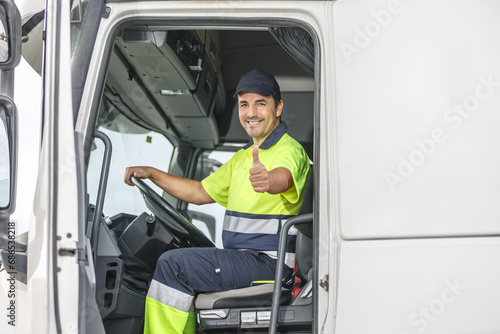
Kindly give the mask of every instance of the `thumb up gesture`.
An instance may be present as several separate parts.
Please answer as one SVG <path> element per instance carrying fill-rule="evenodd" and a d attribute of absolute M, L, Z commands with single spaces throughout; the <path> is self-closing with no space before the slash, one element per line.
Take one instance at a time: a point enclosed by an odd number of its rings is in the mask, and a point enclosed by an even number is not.
<path fill-rule="evenodd" d="M 269 174 L 265 167 L 259 160 L 259 147 L 255 144 L 252 151 L 253 159 L 253 165 L 249 172 L 250 174 L 249 178 L 253 188 L 255 192 L 259 192 L 261 193 L 265 192 L 269 190 L 270 184 Z"/>

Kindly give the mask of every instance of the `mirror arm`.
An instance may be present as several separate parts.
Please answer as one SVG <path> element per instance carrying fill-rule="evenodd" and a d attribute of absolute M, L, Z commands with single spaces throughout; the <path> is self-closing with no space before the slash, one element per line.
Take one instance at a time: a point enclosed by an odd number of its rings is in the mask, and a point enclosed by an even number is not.
<path fill-rule="evenodd" d="M 13 255 L 11 252 L 2 249 L 0 251 L 0 255 L 3 266 L 9 275 L 22 283 L 27 284 L 27 253 L 25 252 L 21 253 L 16 251 Z M 9 265 L 9 262 L 14 263 L 11 265 Z M 12 260 L 12 255 L 14 257 Z"/>
<path fill-rule="evenodd" d="M 10 189 L 8 207 L 0 209 L 0 221 L 4 220 L 8 221 L 10 216 L 14 211 L 16 203 L 17 176 L 18 146 L 18 130 L 17 109 L 15 104 L 12 99 L 4 95 L 0 95 L 0 108 L 4 109 L 6 118 L 5 120 L 7 128 L 7 133 L 9 145 L 9 154 L 10 162 L 9 166 L 10 170 Z"/>
<path fill-rule="evenodd" d="M 9 98 L 13 98 L 14 94 L 14 85 L 15 71 L 16 70 L 13 69 L 9 70 L 1 70 L 0 73 L 0 94 L 2 94 L 8 96 Z"/>

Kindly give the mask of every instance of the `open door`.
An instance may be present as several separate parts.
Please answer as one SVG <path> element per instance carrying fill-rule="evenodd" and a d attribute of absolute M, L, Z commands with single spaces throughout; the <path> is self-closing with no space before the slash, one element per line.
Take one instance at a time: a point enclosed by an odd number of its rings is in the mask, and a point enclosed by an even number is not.
<path fill-rule="evenodd" d="M 42 111 L 43 128 L 37 184 L 35 193 L 34 208 L 35 219 L 30 223 L 28 242 L 28 269 L 27 273 L 28 295 L 28 305 L 34 305 L 29 311 L 28 328 L 41 333 L 83 332 L 79 326 L 85 325 L 85 321 L 80 321 L 81 308 L 85 308 L 82 296 L 86 289 L 84 269 L 86 259 L 83 243 L 79 241 L 83 234 L 80 230 L 84 204 L 83 187 L 78 183 L 81 165 L 79 150 L 76 146 L 72 105 L 70 39 L 70 1 L 47 1 L 47 8 L 51 9 L 45 12 L 45 35 L 42 71 L 43 96 Z M 35 307 L 43 304 L 46 307 Z"/>

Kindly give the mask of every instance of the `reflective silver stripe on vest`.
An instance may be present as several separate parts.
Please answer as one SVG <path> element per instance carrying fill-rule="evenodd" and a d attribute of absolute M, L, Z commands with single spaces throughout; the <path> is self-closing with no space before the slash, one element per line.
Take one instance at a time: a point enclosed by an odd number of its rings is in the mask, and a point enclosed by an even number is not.
<path fill-rule="evenodd" d="M 195 297 L 185 293 L 163 284 L 155 280 L 152 280 L 147 296 L 156 300 L 163 304 L 184 312 L 189 312 L 194 298 Z"/>
<path fill-rule="evenodd" d="M 223 229 L 227 231 L 241 233 L 249 233 L 272 234 L 277 234 L 280 224 L 280 219 L 275 218 L 273 219 L 259 219 L 239 217 L 225 215 L 223 225 Z M 288 235 L 297 235 L 297 229 L 293 227 L 289 231 Z"/>
<path fill-rule="evenodd" d="M 280 223 L 279 219 L 258 219 L 238 217 L 231 216 L 225 215 L 223 225 L 223 229 L 228 231 L 242 233 L 254 233 L 271 234 L 275 234 L 278 232 L 279 224 Z"/>
<path fill-rule="evenodd" d="M 277 235 L 280 224 L 280 219 L 275 218 L 273 219 L 258 219 L 230 216 L 225 214 L 223 226 L 223 229 L 231 232 L 235 232 L 244 234 L 247 233 L 253 233 Z M 289 268 L 294 268 L 295 254 L 287 252 L 285 256 L 285 263 Z M 277 251 L 261 251 L 259 252 L 264 253 L 275 259 L 277 258 Z M 298 231 L 295 227 L 291 227 L 289 231 L 288 235 L 296 235 Z"/>

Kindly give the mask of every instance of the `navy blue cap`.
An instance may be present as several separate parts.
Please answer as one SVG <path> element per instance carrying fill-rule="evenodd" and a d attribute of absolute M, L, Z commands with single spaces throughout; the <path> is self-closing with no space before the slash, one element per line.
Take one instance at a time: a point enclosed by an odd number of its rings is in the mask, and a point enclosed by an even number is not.
<path fill-rule="evenodd" d="M 254 69 L 249 72 L 243 75 L 240 80 L 235 93 L 233 97 L 244 91 L 248 91 L 257 93 L 263 96 L 269 96 L 273 95 L 281 100 L 280 88 L 276 80 L 273 75 L 264 71 L 258 69 Z"/>

